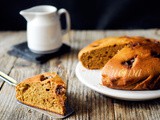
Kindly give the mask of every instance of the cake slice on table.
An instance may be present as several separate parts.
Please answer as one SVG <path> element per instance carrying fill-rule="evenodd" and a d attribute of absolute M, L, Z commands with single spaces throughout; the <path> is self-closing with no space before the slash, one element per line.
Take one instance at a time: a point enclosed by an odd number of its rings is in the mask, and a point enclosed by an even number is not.
<path fill-rule="evenodd" d="M 16 87 L 16 97 L 18 101 L 23 103 L 27 105 L 42 109 L 56 113 L 63 115 L 65 114 L 66 110 L 65 106 L 66 96 L 66 85 L 62 79 L 55 73 L 51 73 L 47 72 L 49 73 L 43 73 L 27 79 L 19 83 Z"/>

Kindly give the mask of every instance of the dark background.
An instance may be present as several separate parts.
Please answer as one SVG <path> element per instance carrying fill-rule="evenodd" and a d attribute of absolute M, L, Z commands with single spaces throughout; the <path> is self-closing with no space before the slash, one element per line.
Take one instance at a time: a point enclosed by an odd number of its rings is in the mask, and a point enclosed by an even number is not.
<path fill-rule="evenodd" d="M 38 5 L 51 5 L 55 6 L 59 9 L 60 8 L 64 8 L 68 10 L 71 16 L 72 25 L 72 29 L 135 29 L 142 28 L 140 29 L 155 28 L 160 28 L 160 2 L 157 0 L 9 0 L 1 0 L 0 3 L 0 30 L 25 30 L 26 28 L 26 22 L 24 18 L 20 15 L 19 16 L 19 11 L 24 9 Z M 65 23 L 62 17 L 63 27 L 64 29 Z"/>

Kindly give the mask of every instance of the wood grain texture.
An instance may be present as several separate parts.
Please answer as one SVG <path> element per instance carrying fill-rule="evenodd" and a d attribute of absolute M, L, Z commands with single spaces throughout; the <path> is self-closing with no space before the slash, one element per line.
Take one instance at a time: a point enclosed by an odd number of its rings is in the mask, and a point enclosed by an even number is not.
<path fill-rule="evenodd" d="M 102 31 L 71 31 L 71 37 L 69 40 L 67 35 L 63 37 L 65 43 L 69 44 L 72 48 L 71 52 L 65 55 L 52 59 L 43 65 L 39 65 L 23 59 L 14 57 L 7 54 L 7 50 L 9 50 L 12 45 L 25 41 L 26 35 L 24 31 L 16 32 L 0 32 L 0 70 L 8 74 L 19 82 L 26 78 L 33 76 L 33 75 L 48 71 L 58 71 L 60 75 L 64 78 L 66 83 L 68 87 L 67 92 L 69 105 L 74 108 L 75 112 L 76 113 L 65 119 L 70 120 L 138 120 L 160 120 L 160 99 L 153 100 L 140 102 L 133 102 L 118 100 L 102 95 L 88 88 L 81 83 L 79 81 L 75 75 L 75 68 L 78 61 L 77 56 L 79 50 L 88 44 L 97 39 L 109 36 L 127 36 L 125 35 L 134 36 L 143 36 L 158 39 L 160 39 L 160 30 L 156 29 L 152 29 L 150 30 L 124 30 Z M 52 120 L 53 118 L 18 104 L 17 103 L 15 97 L 15 88 L 1 81 L 0 82 L 0 119 L 3 120 Z"/>

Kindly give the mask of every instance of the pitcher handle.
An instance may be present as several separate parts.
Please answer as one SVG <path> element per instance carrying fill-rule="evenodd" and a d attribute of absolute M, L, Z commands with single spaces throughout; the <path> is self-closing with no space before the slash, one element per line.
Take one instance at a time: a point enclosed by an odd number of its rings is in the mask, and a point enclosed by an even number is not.
<path fill-rule="evenodd" d="M 66 29 L 63 33 L 62 31 L 62 35 L 63 35 L 70 32 L 71 27 L 70 16 L 67 10 L 63 8 L 62 8 L 58 10 L 58 15 L 61 16 L 63 14 L 65 14 L 66 20 Z"/>

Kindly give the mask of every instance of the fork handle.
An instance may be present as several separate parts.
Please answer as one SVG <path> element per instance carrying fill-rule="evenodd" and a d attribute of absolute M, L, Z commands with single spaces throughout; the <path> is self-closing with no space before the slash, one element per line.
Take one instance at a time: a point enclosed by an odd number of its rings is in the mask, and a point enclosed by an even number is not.
<path fill-rule="evenodd" d="M 6 74 L 0 71 L 0 79 L 1 79 L 6 82 L 10 84 L 11 85 L 16 86 L 17 85 L 17 81 L 12 78 Z"/>

